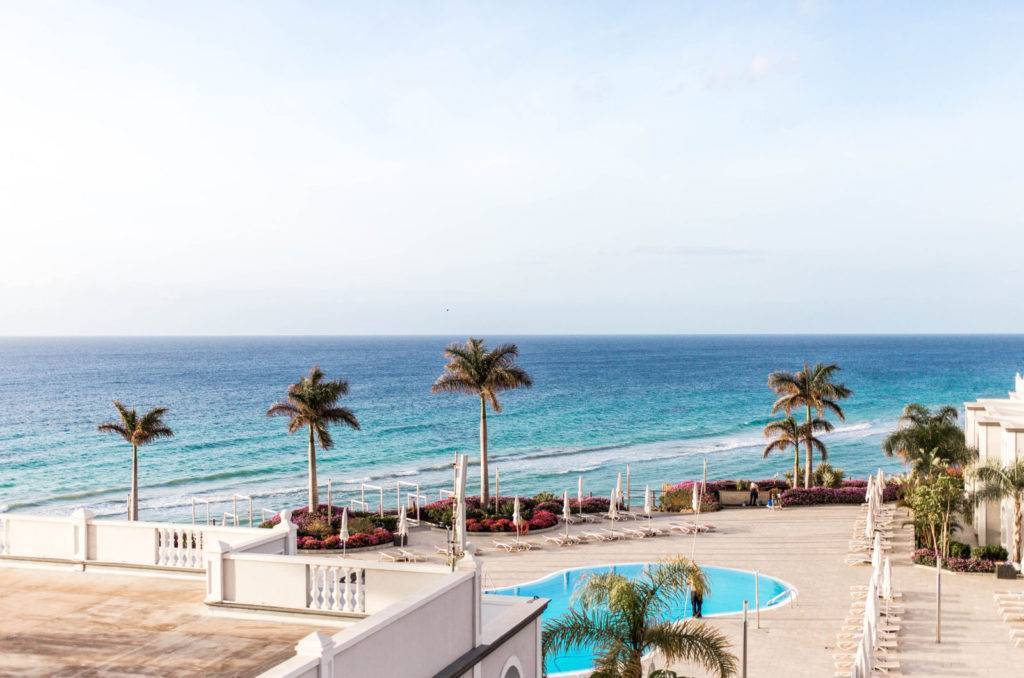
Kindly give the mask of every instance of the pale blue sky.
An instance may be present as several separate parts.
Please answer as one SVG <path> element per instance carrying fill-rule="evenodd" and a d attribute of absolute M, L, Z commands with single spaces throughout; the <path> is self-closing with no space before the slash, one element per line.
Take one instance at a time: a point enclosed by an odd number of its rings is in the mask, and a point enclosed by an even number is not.
<path fill-rule="evenodd" d="M 1020 282 L 1024 267 L 1024 6 L 1011 4 L 849 2 L 621 3 L 43 3 L 0 3 L 0 334 L 96 334 L 718 332 L 1022 332 Z"/>

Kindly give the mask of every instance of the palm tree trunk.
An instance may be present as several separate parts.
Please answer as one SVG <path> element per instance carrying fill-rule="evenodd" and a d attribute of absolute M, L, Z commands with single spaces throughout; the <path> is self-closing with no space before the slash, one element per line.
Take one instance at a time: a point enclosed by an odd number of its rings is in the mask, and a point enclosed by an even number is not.
<path fill-rule="evenodd" d="M 133 444 L 132 449 L 132 467 L 131 490 L 131 496 L 129 514 L 129 521 L 138 521 L 138 446 Z"/>
<path fill-rule="evenodd" d="M 308 454 L 308 496 L 309 504 L 308 509 L 311 515 L 318 510 L 318 488 L 316 462 L 315 448 L 314 429 L 311 423 L 309 429 Z"/>
<path fill-rule="evenodd" d="M 805 470 L 805 487 L 809 489 L 812 485 L 813 471 L 813 447 L 812 443 L 813 435 L 813 431 L 811 425 L 811 409 L 809 405 L 806 407 L 807 437 L 806 465 Z"/>
<path fill-rule="evenodd" d="M 481 461 L 480 465 L 481 473 L 481 506 L 487 506 L 489 499 L 488 442 L 486 404 L 485 396 L 480 396 L 480 447 Z"/>
<path fill-rule="evenodd" d="M 797 435 L 797 439 L 794 444 L 794 465 L 792 479 L 792 486 L 794 489 L 799 487 L 800 483 L 799 474 L 799 467 L 800 445 L 799 439 Z"/>

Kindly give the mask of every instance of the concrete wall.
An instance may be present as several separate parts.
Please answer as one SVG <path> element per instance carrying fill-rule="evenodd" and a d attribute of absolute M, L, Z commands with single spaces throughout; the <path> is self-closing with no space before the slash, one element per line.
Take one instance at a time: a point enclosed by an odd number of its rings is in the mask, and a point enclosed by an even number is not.
<path fill-rule="evenodd" d="M 489 654 L 481 664 L 481 677 L 504 678 L 509 667 L 514 665 L 518 668 L 521 678 L 538 678 L 542 675 L 540 647 L 541 621 L 538 617 Z"/>
<path fill-rule="evenodd" d="M 340 647 L 334 658 L 333 678 L 359 678 L 367 676 L 432 676 L 475 647 L 474 610 L 475 583 L 472 574 L 454 575 L 460 580 L 448 590 L 411 599 L 376 618 L 367 619 L 334 636 Z"/>

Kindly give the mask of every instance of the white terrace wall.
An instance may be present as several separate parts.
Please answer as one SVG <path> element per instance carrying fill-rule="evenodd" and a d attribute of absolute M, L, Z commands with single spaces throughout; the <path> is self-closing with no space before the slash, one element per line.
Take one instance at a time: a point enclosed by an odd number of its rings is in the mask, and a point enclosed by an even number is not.
<path fill-rule="evenodd" d="M 96 564 L 168 568 L 200 571 L 204 567 L 203 553 L 206 543 L 220 542 L 236 550 L 254 549 L 261 552 L 280 553 L 294 552 L 294 532 L 287 527 L 268 529 L 162 523 L 95 520 L 89 512 L 79 509 L 67 517 L 41 516 L 22 514 L 0 514 L 0 557 L 62 561 L 83 565 Z"/>
<path fill-rule="evenodd" d="M 370 676 L 433 676 L 473 649 L 477 642 L 477 616 L 474 612 L 479 602 L 478 572 L 456 571 L 435 579 L 434 585 L 363 620 L 330 637 L 320 633 L 312 634 L 297 645 L 297 656 L 262 674 L 261 678 L 362 678 Z"/>
<path fill-rule="evenodd" d="M 214 548 L 212 541 L 207 550 L 208 589 L 207 602 L 250 606 L 283 608 L 292 610 L 367 615 L 383 610 L 450 577 L 451 571 L 442 565 L 409 563 L 378 563 L 366 560 L 338 558 L 334 556 L 278 555 L 258 553 L 248 550 L 239 554 L 225 544 Z"/>

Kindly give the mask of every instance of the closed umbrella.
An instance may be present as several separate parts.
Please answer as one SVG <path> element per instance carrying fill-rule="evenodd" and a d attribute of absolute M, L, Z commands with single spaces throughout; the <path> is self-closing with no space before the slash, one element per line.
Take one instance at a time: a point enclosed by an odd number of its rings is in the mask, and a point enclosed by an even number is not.
<path fill-rule="evenodd" d="M 402 546 L 406 545 L 409 531 L 408 528 L 408 523 L 406 507 L 402 505 L 399 513 L 398 528 L 398 532 Z"/>
<path fill-rule="evenodd" d="M 644 501 L 643 510 L 644 514 L 649 518 L 651 518 L 651 514 L 653 510 L 653 495 L 651 491 L 649 486 L 645 486 L 645 497 Z"/>
<path fill-rule="evenodd" d="M 615 503 L 621 506 L 623 494 L 622 489 L 622 476 L 621 472 L 617 474 L 617 479 L 615 491 Z"/>
<path fill-rule="evenodd" d="M 887 600 L 892 600 L 892 576 L 891 561 L 889 556 L 886 556 L 883 567 L 882 582 L 882 595 Z"/>
<path fill-rule="evenodd" d="M 347 541 L 350 537 L 348 526 L 348 516 L 347 507 L 342 507 L 341 529 L 340 530 L 339 536 L 343 546 L 343 557 L 345 554 Z"/>
<path fill-rule="evenodd" d="M 464 553 L 466 545 L 466 515 L 464 498 L 460 497 L 456 506 L 455 523 L 455 546 L 457 553 Z"/>
<path fill-rule="evenodd" d="M 583 512 L 584 484 L 582 474 L 578 478 L 577 497 L 579 512 L 582 517 Z"/>
<path fill-rule="evenodd" d="M 618 509 L 616 501 L 616 493 L 614 489 L 611 492 L 609 509 L 608 514 L 608 518 L 613 521 L 618 519 Z"/>
<path fill-rule="evenodd" d="M 569 503 L 568 492 L 567 490 L 563 490 L 563 520 L 565 524 L 565 534 L 568 538 L 568 532 L 569 522 L 571 518 L 571 511 Z"/>
<path fill-rule="evenodd" d="M 700 505 L 700 490 L 699 486 L 695 482 L 691 487 L 691 506 L 693 513 L 699 513 Z"/>
<path fill-rule="evenodd" d="M 517 495 L 514 500 L 514 507 L 512 519 L 513 524 L 516 528 L 517 542 L 519 539 L 520 526 L 522 521 L 520 510 L 520 500 Z"/>

